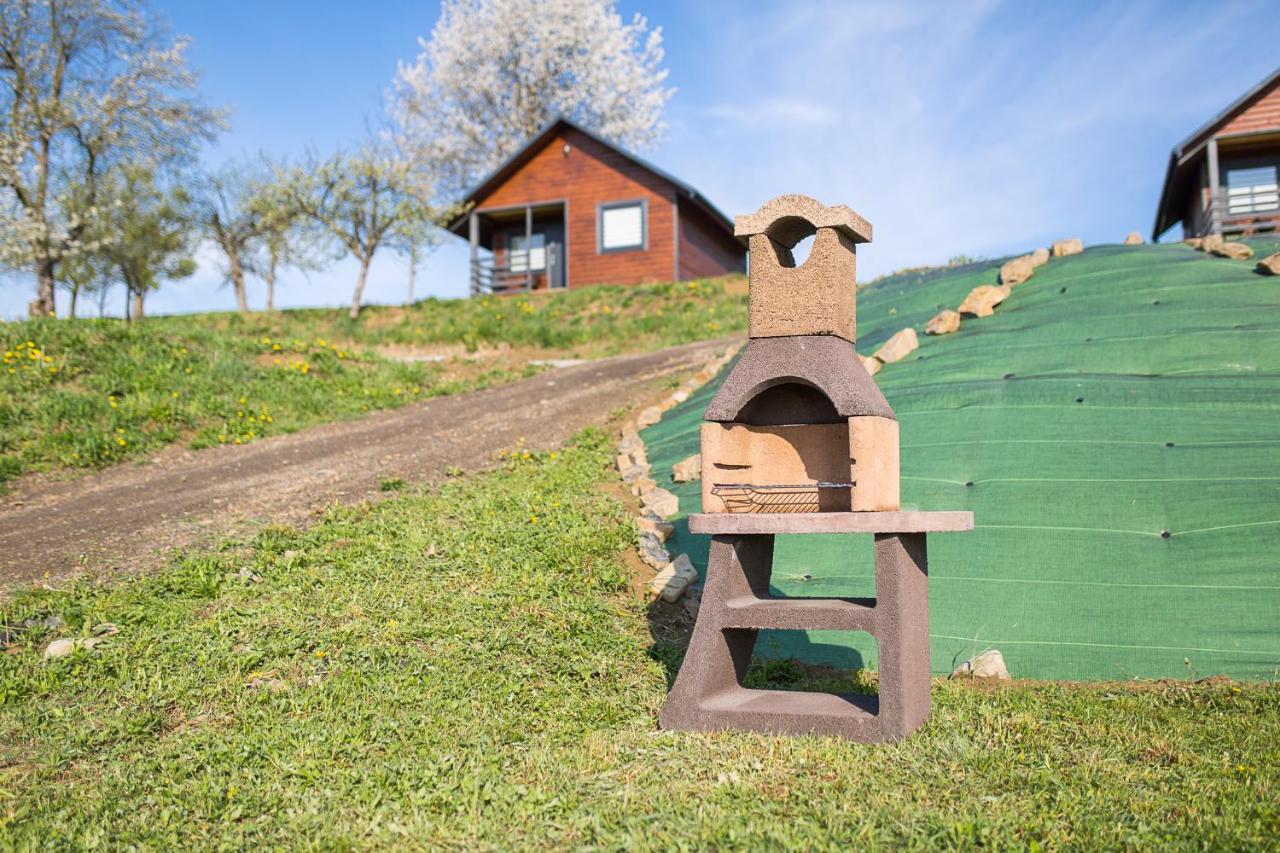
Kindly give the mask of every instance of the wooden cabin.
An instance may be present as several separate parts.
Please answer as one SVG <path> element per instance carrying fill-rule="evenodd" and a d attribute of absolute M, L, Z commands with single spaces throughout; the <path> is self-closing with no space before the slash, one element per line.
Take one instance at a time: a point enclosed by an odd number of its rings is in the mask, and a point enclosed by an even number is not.
<path fill-rule="evenodd" d="M 1175 224 L 1182 224 L 1184 238 L 1217 234 L 1247 236 L 1254 233 L 1275 230 L 1280 222 L 1280 190 L 1277 173 L 1280 168 L 1280 68 L 1190 135 L 1173 149 L 1156 215 L 1153 239 L 1157 239 Z"/>
<path fill-rule="evenodd" d="M 465 196 L 468 211 L 447 225 L 450 231 L 471 241 L 470 290 L 473 295 L 563 289 L 598 284 L 628 284 L 691 279 L 744 271 L 745 248 L 733 235 L 733 223 L 694 188 L 563 117 L 550 124 Z"/>

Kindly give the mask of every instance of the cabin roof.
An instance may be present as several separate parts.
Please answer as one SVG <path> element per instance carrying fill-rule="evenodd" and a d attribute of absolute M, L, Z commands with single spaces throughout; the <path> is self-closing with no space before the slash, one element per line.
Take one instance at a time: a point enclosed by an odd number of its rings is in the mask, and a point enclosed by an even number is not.
<path fill-rule="evenodd" d="M 1182 219 L 1182 202 L 1187 186 L 1207 142 L 1216 131 L 1238 114 L 1251 105 L 1254 100 L 1280 82 L 1280 67 L 1233 101 L 1216 115 L 1197 128 L 1172 149 L 1158 206 L 1152 235 L 1153 241 Z"/>
<path fill-rule="evenodd" d="M 733 221 L 717 208 L 695 188 L 635 154 L 562 116 L 553 120 L 546 125 L 520 149 L 467 192 L 461 202 L 469 208 L 478 199 L 489 195 L 526 163 L 553 138 L 557 131 L 567 127 L 580 133 L 620 154 L 639 166 L 675 187 L 678 193 L 701 208 L 716 222 L 733 234 Z M 469 213 L 463 213 L 447 224 L 447 230 L 466 237 L 464 230 L 467 224 Z"/>

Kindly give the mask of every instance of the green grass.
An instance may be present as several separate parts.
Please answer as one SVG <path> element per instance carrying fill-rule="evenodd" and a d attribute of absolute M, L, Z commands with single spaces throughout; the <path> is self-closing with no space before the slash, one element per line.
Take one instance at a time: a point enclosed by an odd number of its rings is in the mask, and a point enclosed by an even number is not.
<path fill-rule="evenodd" d="M 1273 685 L 1161 683 L 1078 685 L 1022 683 L 1002 690 L 936 682 L 934 718 L 919 734 L 900 744 L 873 746 L 828 739 L 658 733 L 655 722 L 679 650 L 653 646 L 644 604 L 628 598 L 621 552 L 631 540 L 625 512 L 599 489 L 611 473 L 612 446 L 600 433 L 589 431 L 559 454 L 521 455 L 491 474 L 452 480 L 436 495 L 404 491 L 378 504 L 336 509 L 306 532 L 271 528 L 250 541 L 185 555 L 160 575 L 25 592 L 8 605 L 5 622 L 52 612 L 67 622 L 60 635 L 76 636 L 105 621 L 120 629 L 103 647 L 45 663 L 39 651 L 55 633 L 29 634 L 0 657 L 0 847 L 251 847 L 650 848 L 1099 847 L 1266 847 L 1280 831 L 1280 689 Z M 804 672 L 770 663 L 752 678 L 803 687 Z"/>
<path fill-rule="evenodd" d="M 128 459 L 140 459 L 175 441 L 194 447 L 239 443 L 433 396 L 481 387 L 529 374 L 527 359 L 451 359 L 442 363 L 389 359 L 381 348 L 454 346 L 459 352 L 501 346 L 554 355 L 601 356 L 663 347 L 731 333 L 745 328 L 745 295 L 719 280 L 625 287 L 595 287 L 555 294 L 453 301 L 427 300 L 408 307 L 371 307 L 354 322 L 338 309 L 313 309 L 241 315 L 229 313 L 156 317 L 131 325 L 115 320 L 43 320 L 0 324 L 0 483 L 29 471 L 104 467 Z"/>
<path fill-rule="evenodd" d="M 400 362 L 318 338 L 304 339 L 215 331 L 174 318 L 128 325 L 114 320 L 42 320 L 0 325 L 0 483 L 27 471 L 102 467 L 129 459 L 138 459 L 176 441 L 194 448 L 220 444 L 237 444 L 323 422 L 350 417 L 438 395 L 485 386 L 521 375 L 502 368 L 481 370 L 457 379 L 445 364 Z"/>

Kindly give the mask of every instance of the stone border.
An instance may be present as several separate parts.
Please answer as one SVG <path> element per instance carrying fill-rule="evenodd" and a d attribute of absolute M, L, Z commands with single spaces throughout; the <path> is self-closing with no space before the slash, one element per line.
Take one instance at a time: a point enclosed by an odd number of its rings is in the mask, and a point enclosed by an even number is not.
<path fill-rule="evenodd" d="M 675 494 L 659 486 L 654 478 L 640 430 L 657 423 L 665 412 L 688 400 L 693 393 L 716 377 L 742 348 L 744 344 L 735 344 L 728 347 L 723 354 L 709 361 L 696 373 L 660 402 L 641 410 L 634 419 L 623 423 L 616 462 L 622 479 L 641 502 L 642 512 L 634 521 L 637 537 L 637 552 L 643 562 L 655 570 L 655 575 L 647 582 L 648 589 L 653 596 L 671 603 L 677 602 L 689 587 L 698 580 L 698 574 L 687 554 L 671 556 L 664 545 L 674 533 L 674 525 L 666 520 L 679 513 L 678 499 Z M 696 600 L 685 603 L 692 613 L 696 613 Z"/>

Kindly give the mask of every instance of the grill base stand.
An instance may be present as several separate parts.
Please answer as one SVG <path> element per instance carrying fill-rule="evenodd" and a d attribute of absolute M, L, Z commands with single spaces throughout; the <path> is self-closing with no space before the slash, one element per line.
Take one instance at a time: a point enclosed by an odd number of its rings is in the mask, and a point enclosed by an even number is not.
<path fill-rule="evenodd" d="M 922 532 L 880 532 L 875 534 L 876 599 L 781 599 L 768 596 L 773 566 L 774 534 L 714 534 L 701 606 L 686 657 L 658 720 L 663 729 L 708 731 L 745 730 L 772 734 L 829 734 L 863 742 L 898 740 L 921 727 L 931 711 L 926 534 Z M 760 629 L 865 631 L 876 637 L 879 662 L 879 696 L 749 689 L 742 686 Z"/>

